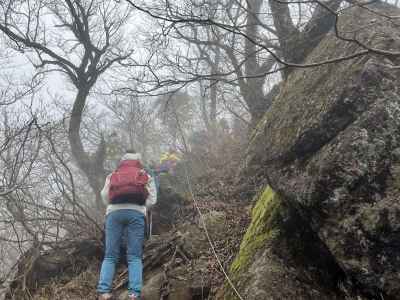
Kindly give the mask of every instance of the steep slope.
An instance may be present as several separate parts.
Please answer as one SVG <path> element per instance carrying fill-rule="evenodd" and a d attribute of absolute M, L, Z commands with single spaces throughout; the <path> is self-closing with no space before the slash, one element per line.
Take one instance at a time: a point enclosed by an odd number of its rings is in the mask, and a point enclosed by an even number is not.
<path fill-rule="evenodd" d="M 167 299 L 174 300 L 213 299 L 217 290 L 223 283 L 223 277 L 215 257 L 212 252 L 197 210 L 187 196 L 187 182 L 178 175 L 161 175 L 159 202 L 154 211 L 154 235 L 145 244 L 143 260 L 144 264 L 144 280 L 143 295 L 146 300 Z M 95 299 L 98 276 L 103 253 L 103 245 L 100 239 L 87 239 L 81 236 L 82 240 L 68 240 L 52 245 L 52 248 L 37 248 L 33 247 L 20 258 L 14 279 L 7 294 L 7 299 L 34 299 L 39 300 L 50 299 L 67 300 Z M 233 189 L 232 177 L 224 171 L 221 175 L 208 173 L 202 178 L 195 178 L 194 191 L 209 234 L 215 243 L 215 248 L 223 263 L 231 260 L 238 245 L 238 240 L 247 224 L 247 216 L 243 212 L 243 203 L 235 202 L 237 191 Z M 114 281 L 114 299 L 127 299 L 127 269 L 123 251 L 121 257 L 122 262 L 119 266 Z M 210 176 L 216 180 L 209 182 Z"/>

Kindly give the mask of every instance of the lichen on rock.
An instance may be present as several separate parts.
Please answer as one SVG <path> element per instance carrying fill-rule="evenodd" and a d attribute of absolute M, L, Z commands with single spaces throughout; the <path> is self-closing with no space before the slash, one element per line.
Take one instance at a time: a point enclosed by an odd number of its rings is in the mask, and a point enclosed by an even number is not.
<path fill-rule="evenodd" d="M 265 243 L 271 240 L 279 234 L 279 227 L 275 226 L 277 222 L 278 213 L 280 206 L 280 200 L 278 195 L 268 186 L 264 190 L 258 198 L 256 204 L 252 210 L 251 223 L 245 234 L 240 247 L 240 251 L 231 266 L 230 270 L 232 275 L 243 273 L 249 266 L 251 260 L 259 249 L 265 246 Z"/>

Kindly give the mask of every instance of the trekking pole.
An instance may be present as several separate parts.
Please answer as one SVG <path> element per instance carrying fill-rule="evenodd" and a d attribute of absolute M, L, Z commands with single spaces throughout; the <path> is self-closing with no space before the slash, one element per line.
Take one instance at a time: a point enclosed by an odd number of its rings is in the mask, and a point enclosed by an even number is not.
<path fill-rule="evenodd" d="M 149 240 L 150 240 L 152 236 L 152 212 L 153 211 L 149 210 L 149 238 L 148 236 Z"/>

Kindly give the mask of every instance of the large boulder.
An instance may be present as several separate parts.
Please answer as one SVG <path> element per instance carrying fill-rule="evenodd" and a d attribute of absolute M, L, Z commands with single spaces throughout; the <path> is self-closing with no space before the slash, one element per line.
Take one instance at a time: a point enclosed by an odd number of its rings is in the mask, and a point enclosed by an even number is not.
<path fill-rule="evenodd" d="M 341 294 L 336 291 L 335 286 L 337 282 L 343 279 L 343 273 L 328 251 L 298 214 L 286 204 L 282 197 L 273 191 L 268 185 L 256 198 L 256 203 L 252 210 L 251 216 L 252 220 L 242 241 L 239 252 L 232 264 L 229 273 L 235 288 L 243 299 L 249 300 L 270 299 L 324 299 L 329 300 L 342 299 Z M 240 299 L 230 284 L 226 283 L 224 296 L 225 300 Z"/>
<path fill-rule="evenodd" d="M 334 33 L 329 34 L 310 55 L 305 63 L 318 62 L 351 55 L 366 50 L 359 44 L 364 44 L 375 50 L 369 55 L 362 55 L 346 60 L 313 68 L 303 68 L 294 70 L 282 85 L 280 92 L 254 133 L 249 151 L 248 165 L 257 164 L 266 170 L 269 184 L 312 230 L 327 249 L 354 289 L 364 296 L 398 300 L 400 293 L 400 233 L 400 84 L 399 55 L 384 55 L 376 53 L 400 51 L 400 25 L 398 19 L 391 19 L 386 16 L 400 15 L 400 10 L 386 4 L 378 3 L 371 5 L 351 8 L 341 14 L 338 23 L 339 34 L 347 38 L 356 38 L 360 43 L 339 40 Z M 271 287 L 263 289 L 267 294 Z"/>

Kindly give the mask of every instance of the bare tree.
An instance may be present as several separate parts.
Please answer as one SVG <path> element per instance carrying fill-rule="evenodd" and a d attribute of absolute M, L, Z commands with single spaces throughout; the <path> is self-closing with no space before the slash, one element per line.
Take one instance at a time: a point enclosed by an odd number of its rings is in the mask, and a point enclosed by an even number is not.
<path fill-rule="evenodd" d="M 177 147 L 182 142 L 181 139 L 182 131 L 186 131 L 191 130 L 192 126 L 192 122 L 194 117 L 194 112 L 195 106 L 193 102 L 193 97 L 187 92 L 180 91 L 169 95 L 160 96 L 157 100 L 157 107 L 158 116 L 165 128 L 167 133 L 170 138 L 170 142 L 169 142 L 172 146 Z"/>
<path fill-rule="evenodd" d="M 105 140 L 100 141 L 97 150 L 91 155 L 86 151 L 80 133 L 83 112 L 90 92 L 100 76 L 114 64 L 119 63 L 128 58 L 132 54 L 128 44 L 122 45 L 121 41 L 123 38 L 122 29 L 129 18 L 131 10 L 125 6 L 121 6 L 117 1 L 81 0 L 50 1 L 38 0 L 31 1 L 9 0 L 0 2 L 0 8 L 2 16 L 0 20 L 0 29 L 17 50 L 26 52 L 38 72 L 47 73 L 55 71 L 60 72 L 66 76 L 77 90 L 70 115 L 69 128 L 69 141 L 73 155 L 79 167 L 88 177 L 90 186 L 96 194 L 97 204 L 101 208 L 100 191 L 104 179 L 105 173 L 103 165 L 105 152 Z"/>
<path fill-rule="evenodd" d="M 127 0 L 132 6 L 157 20 L 165 35 L 178 41 L 178 50 L 165 60 L 165 65 L 172 68 L 175 62 L 176 72 L 186 74 L 172 80 L 153 80 L 162 85 L 186 85 L 197 80 L 205 80 L 218 81 L 238 86 L 241 95 L 252 117 L 253 127 L 270 106 L 279 88 L 265 88 L 267 76 L 279 72 L 284 80 L 294 68 L 306 68 L 335 63 L 371 53 L 390 57 L 399 56 L 399 52 L 372 48 L 360 41 L 356 35 L 350 36 L 340 32 L 337 25 L 341 10 L 356 5 L 368 10 L 369 3 L 362 4 L 357 2 L 345 3 L 341 0 L 285 1 L 278 0 L 220 1 L 209 0 L 205 1 L 188 0 L 183 3 L 175 1 L 161 1 L 156 5 L 148 6 L 144 3 L 134 2 Z M 359 45 L 359 51 L 345 56 L 340 56 L 320 61 L 305 63 L 305 58 L 325 36 L 330 31 L 334 32 L 337 38 Z M 218 65 L 218 70 L 215 74 L 215 63 L 206 56 L 213 57 L 217 48 L 221 50 L 222 61 L 226 63 Z M 181 51 L 182 39 L 187 42 L 188 51 Z M 209 66 L 199 68 L 196 58 L 199 62 Z M 385 16 L 390 20 L 394 20 L 397 16 Z M 272 82 L 279 80 L 275 77 Z"/>
<path fill-rule="evenodd" d="M 29 119 L 31 112 L 20 109 L 14 113 L 10 110 L 3 110 L 0 139 L 2 144 L 0 151 L 0 164 L 2 171 L 0 178 L 0 251 L 8 251 L 7 255 L 3 257 L 0 272 L 4 274 L 9 269 L 19 256 L 27 250 L 40 252 L 47 249 L 57 247 L 61 241 L 75 240 L 84 236 L 94 238 L 103 230 L 97 225 L 96 214 L 90 207 L 90 203 L 84 200 L 87 195 L 83 182 L 72 165 L 70 152 L 65 150 L 69 145 L 62 121 L 47 122 L 41 124 L 36 117 Z M 23 111 L 27 117 L 27 121 L 18 119 Z"/>
<path fill-rule="evenodd" d="M 132 96 L 125 97 L 120 95 L 112 97 L 107 97 L 106 105 L 113 114 L 111 119 L 110 130 L 108 139 L 110 142 L 107 146 L 107 157 L 115 160 L 119 159 L 126 149 L 134 149 L 142 154 L 144 161 L 157 157 L 162 141 L 160 130 L 157 126 L 156 121 L 156 112 L 154 109 L 154 103 L 149 99 Z"/>
<path fill-rule="evenodd" d="M 179 38 L 184 39 L 201 49 L 199 57 L 204 59 L 211 67 L 211 75 L 218 81 L 218 73 L 224 73 L 224 71 L 215 69 L 215 63 L 211 62 L 206 53 L 216 49 L 223 52 L 230 65 L 225 73 L 233 69 L 236 77 L 240 92 L 251 114 L 255 125 L 272 103 L 272 99 L 277 94 L 277 89 L 265 90 L 264 86 L 267 74 L 271 72 L 278 62 L 275 57 L 263 49 L 260 44 L 274 52 L 279 57 L 286 62 L 298 63 L 302 62 L 306 56 L 319 42 L 333 26 L 335 18 L 331 12 L 317 5 L 305 26 L 300 20 L 305 17 L 299 12 L 297 16 L 299 20 L 296 26 L 290 11 L 288 2 L 269 1 L 267 7 L 262 0 L 252 0 L 242 4 L 232 1 L 223 2 L 218 5 L 217 3 L 209 6 L 208 17 L 216 22 L 230 22 L 235 30 L 242 32 L 242 36 L 228 31 L 217 24 L 207 25 L 204 28 L 189 22 L 185 28 L 174 26 Z M 332 10 L 336 10 L 342 2 L 337 0 L 327 4 Z M 271 18 L 264 18 L 263 8 L 270 11 Z M 222 16 L 215 13 L 222 10 L 226 13 Z M 289 69 L 285 69 L 282 75 L 287 76 Z M 208 34 L 200 34 L 200 30 L 206 31 Z M 300 26 L 305 29 L 300 31 Z M 191 4 L 195 6 L 195 0 Z"/>

